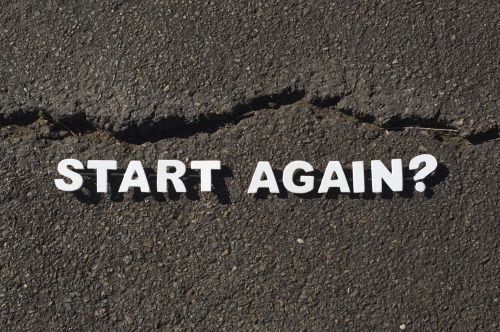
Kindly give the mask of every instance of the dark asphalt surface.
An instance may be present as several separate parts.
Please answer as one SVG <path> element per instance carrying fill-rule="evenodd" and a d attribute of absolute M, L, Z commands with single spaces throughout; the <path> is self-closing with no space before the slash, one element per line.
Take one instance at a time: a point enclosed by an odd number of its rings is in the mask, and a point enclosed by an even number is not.
<path fill-rule="evenodd" d="M 497 331 L 500 323 L 500 250 L 498 160 L 500 2 L 496 1 L 376 1 L 324 1 L 208 2 L 114 1 L 0 1 L 0 326 L 1 331 L 61 330 L 298 331 Z M 438 158 L 438 170 L 425 181 L 430 188 L 424 193 L 414 192 L 412 180 L 406 180 L 403 193 L 361 194 L 293 194 L 245 193 L 258 160 L 269 160 L 278 173 L 292 160 L 310 161 L 320 177 L 330 159 L 349 165 L 352 161 L 401 158 L 405 167 L 413 157 L 427 152 Z M 112 178 L 108 194 L 96 194 L 93 178 L 87 178 L 82 190 L 72 193 L 59 191 L 54 184 L 59 160 L 116 159 L 123 170 L 130 160 L 141 160 L 145 166 L 154 169 L 158 159 L 200 160 L 217 159 L 225 166 L 214 178 L 214 192 L 200 192 L 197 179 L 191 179 L 186 194 L 118 193 L 119 179 Z"/>

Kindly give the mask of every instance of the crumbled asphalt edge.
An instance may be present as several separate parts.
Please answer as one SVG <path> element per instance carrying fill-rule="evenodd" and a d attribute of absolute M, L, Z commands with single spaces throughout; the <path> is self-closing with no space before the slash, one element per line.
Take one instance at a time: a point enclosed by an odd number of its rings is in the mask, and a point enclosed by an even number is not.
<path fill-rule="evenodd" d="M 497 122 L 492 128 L 470 134 L 461 132 L 459 127 L 451 125 L 440 119 L 440 111 L 430 118 L 395 116 L 381 124 L 374 116 L 338 106 L 350 94 L 321 97 L 317 96 L 308 96 L 305 90 L 288 87 L 277 93 L 263 94 L 232 106 L 230 112 L 203 114 L 193 121 L 181 116 L 150 118 L 145 119 L 141 124 L 132 123 L 123 131 L 115 133 L 111 132 L 117 139 L 132 144 L 142 144 L 146 142 L 157 142 L 164 139 L 173 138 L 188 138 L 203 132 L 212 133 L 229 125 L 237 125 L 241 119 L 252 115 L 256 112 L 267 110 L 276 110 L 284 106 L 300 103 L 307 103 L 319 108 L 325 108 L 340 112 L 360 123 L 373 125 L 380 130 L 400 130 L 406 127 L 412 127 L 436 130 L 435 134 L 438 140 L 442 140 L 442 136 L 452 136 L 459 137 L 472 144 L 478 144 L 499 138 L 499 131 Z M 88 120 L 85 112 L 72 112 L 63 117 L 56 120 L 51 116 L 52 111 L 39 107 L 34 107 L 30 109 L 22 109 L 8 117 L 0 113 L 0 127 L 10 125 L 25 126 L 30 125 L 39 119 L 40 113 L 53 124 L 61 126 L 69 132 L 71 127 L 75 132 L 82 133 L 94 132 L 98 130 L 107 131 L 102 128 L 98 128 L 92 121 Z"/>
<path fill-rule="evenodd" d="M 319 1 L 312 5 L 304 1 L 252 3 L 202 4 L 144 2 L 107 0 L 84 3 L 9 4 L 0 15 L 5 24 L 0 33 L 0 45 L 4 46 L 0 63 L 0 111 L 5 121 L 14 121 L 36 109 L 44 109 L 61 123 L 81 114 L 92 126 L 121 136 L 150 137 L 150 127 L 158 128 L 160 137 L 165 130 L 186 124 L 194 127 L 216 117 L 231 119 L 234 106 L 247 103 L 255 97 L 288 87 L 306 91 L 324 102 L 344 95 L 337 108 L 377 122 L 382 128 L 402 123 L 459 128 L 460 135 L 478 141 L 485 137 L 496 137 L 498 130 L 498 38 L 498 1 L 461 4 L 446 2 L 362 3 Z M 227 9 L 231 17 L 221 16 L 220 9 Z"/>

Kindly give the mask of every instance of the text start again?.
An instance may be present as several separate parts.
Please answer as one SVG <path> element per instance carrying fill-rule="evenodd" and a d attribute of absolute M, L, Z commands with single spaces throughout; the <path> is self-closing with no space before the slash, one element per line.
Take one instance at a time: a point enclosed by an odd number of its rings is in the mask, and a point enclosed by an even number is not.
<path fill-rule="evenodd" d="M 343 193 L 366 193 L 365 166 L 365 161 L 355 161 L 351 162 L 352 186 L 348 182 L 344 169 L 339 161 L 329 161 L 322 176 L 317 193 L 326 193 L 333 188 L 337 188 Z M 390 169 L 379 160 L 370 160 L 370 174 L 371 189 L 373 193 L 382 193 L 383 182 L 394 192 L 403 192 L 403 165 L 401 159 L 392 159 Z M 288 192 L 299 194 L 306 194 L 315 190 L 315 179 L 313 175 L 306 175 L 314 171 L 313 165 L 305 161 L 292 161 L 284 169 L 281 181 Z M 187 169 L 184 162 L 177 160 L 158 160 L 156 175 L 156 191 L 163 194 L 168 191 L 171 184 L 173 191 L 180 193 L 186 192 L 186 187 L 182 178 L 185 174 Z M 58 172 L 65 178 L 55 179 L 55 186 L 62 191 L 77 191 L 83 186 L 83 175 L 74 170 L 85 170 L 83 163 L 76 159 L 64 159 L 58 163 Z M 280 193 L 277 178 L 269 161 L 259 161 L 252 176 L 247 192 L 254 195 L 261 189 L 267 189 L 271 193 Z M 140 192 L 151 193 L 151 187 L 142 163 L 136 160 L 131 160 L 128 165 L 122 179 L 118 192 L 123 193 L 128 191 L 132 188 L 139 188 Z M 409 164 L 409 170 L 417 170 L 423 162 L 424 166 L 414 176 L 416 191 L 423 192 L 426 188 L 422 180 L 436 170 L 438 164 L 436 158 L 428 153 L 414 157 Z M 87 160 L 86 170 L 95 170 L 97 193 L 104 193 L 108 192 L 108 173 L 119 168 L 116 160 Z M 190 162 L 190 169 L 199 170 L 200 188 L 201 192 L 210 192 L 212 188 L 212 175 L 213 171 L 221 170 L 221 162 L 217 160 L 196 160 Z"/>

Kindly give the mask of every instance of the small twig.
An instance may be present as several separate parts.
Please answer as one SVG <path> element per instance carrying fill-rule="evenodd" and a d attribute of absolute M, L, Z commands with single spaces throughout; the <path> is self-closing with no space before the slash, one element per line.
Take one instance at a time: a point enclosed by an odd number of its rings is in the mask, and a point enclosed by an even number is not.
<path fill-rule="evenodd" d="M 53 117 L 48 114 L 46 114 L 42 111 L 39 111 L 38 113 L 39 119 L 43 119 L 56 125 L 59 125 L 65 129 L 69 132 L 74 136 L 77 136 L 68 126 L 60 122 L 55 120 Z"/>
<path fill-rule="evenodd" d="M 432 128 L 430 128 L 414 126 L 406 126 L 402 127 L 395 127 L 383 128 L 389 130 L 398 129 L 402 129 L 409 128 L 427 130 L 436 131 L 455 132 L 459 132 L 459 130 L 453 129 Z"/>
<path fill-rule="evenodd" d="M 241 120 L 245 118 L 251 117 L 255 115 L 256 111 L 248 111 L 250 112 L 246 112 L 236 117 L 236 120 Z"/>
<path fill-rule="evenodd" d="M 68 131 L 74 136 L 79 136 L 75 134 L 69 127 L 64 124 L 60 122 L 55 122 L 55 124 L 59 125 L 66 129 Z"/>

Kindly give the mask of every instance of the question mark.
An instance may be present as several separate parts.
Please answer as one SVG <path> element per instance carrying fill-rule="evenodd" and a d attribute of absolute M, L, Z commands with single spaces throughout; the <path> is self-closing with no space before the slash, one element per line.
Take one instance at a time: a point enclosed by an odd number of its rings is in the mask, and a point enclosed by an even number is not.
<path fill-rule="evenodd" d="M 418 169 L 421 163 L 424 162 L 425 166 L 419 171 L 415 174 L 414 179 L 416 181 L 422 180 L 436 169 L 438 164 L 436 158 L 429 154 L 424 154 L 415 157 L 411 160 L 409 165 L 409 169 L 412 170 Z M 427 188 L 423 182 L 416 182 L 415 189 L 419 192 L 423 192 Z"/>

